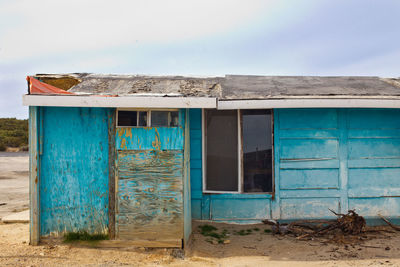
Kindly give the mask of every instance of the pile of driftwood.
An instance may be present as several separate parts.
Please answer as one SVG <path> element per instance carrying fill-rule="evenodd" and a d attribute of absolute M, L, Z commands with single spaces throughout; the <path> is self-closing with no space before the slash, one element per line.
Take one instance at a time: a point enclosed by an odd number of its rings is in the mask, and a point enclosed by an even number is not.
<path fill-rule="evenodd" d="M 342 235 L 360 235 L 364 230 L 366 226 L 366 222 L 364 218 L 360 216 L 353 210 L 349 210 L 347 214 L 341 214 L 330 210 L 331 212 L 335 214 L 337 218 L 334 220 L 306 220 L 296 221 L 286 224 L 280 224 L 279 222 L 272 220 L 264 220 L 263 223 L 272 225 L 272 231 L 277 234 L 285 235 L 289 234 L 293 235 L 298 239 L 307 240 L 317 238 L 315 237 Z"/>

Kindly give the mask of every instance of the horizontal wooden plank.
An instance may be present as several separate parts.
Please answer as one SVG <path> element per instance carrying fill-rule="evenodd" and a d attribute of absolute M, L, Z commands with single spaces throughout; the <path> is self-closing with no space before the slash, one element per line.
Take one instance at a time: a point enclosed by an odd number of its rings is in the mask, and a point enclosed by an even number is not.
<path fill-rule="evenodd" d="M 347 111 L 348 115 L 347 125 L 349 129 L 400 129 L 400 109 L 351 109 Z"/>
<path fill-rule="evenodd" d="M 302 139 L 306 138 L 315 139 L 337 139 L 340 132 L 336 129 L 329 130 L 317 129 L 319 130 L 311 129 L 281 129 L 279 133 L 279 138 L 282 139 Z"/>
<path fill-rule="evenodd" d="M 280 197 L 283 198 L 326 198 L 339 197 L 341 192 L 337 189 L 303 189 L 287 190 L 283 189 L 285 190 L 280 190 Z"/>
<path fill-rule="evenodd" d="M 284 129 L 338 129 L 337 115 L 337 111 L 334 109 L 283 109 L 279 111 L 279 126 L 281 130 Z"/>
<path fill-rule="evenodd" d="M 220 199 L 212 198 L 210 203 L 211 215 L 211 219 L 227 219 L 231 220 L 240 219 L 263 219 L 270 218 L 270 211 L 271 209 L 270 204 L 270 199 Z"/>
<path fill-rule="evenodd" d="M 400 168 L 364 168 L 362 169 L 349 169 L 348 174 L 348 185 L 349 195 L 357 197 L 364 196 L 400 196 Z"/>
<path fill-rule="evenodd" d="M 380 157 L 385 158 L 400 158 L 400 139 L 380 139 L 370 138 L 368 139 L 348 139 L 348 155 L 349 159 L 364 158 L 378 158 Z"/>
<path fill-rule="evenodd" d="M 280 211 L 281 213 L 281 219 L 296 219 L 303 218 L 316 219 L 331 218 L 336 216 L 328 210 L 330 209 L 336 212 L 339 212 L 339 198 L 303 198 L 301 199 L 281 199 Z"/>
<path fill-rule="evenodd" d="M 400 216 L 400 197 L 394 197 L 390 198 L 384 197 L 378 198 L 349 198 L 349 209 L 355 209 L 357 213 L 358 213 L 362 216 L 369 217 L 375 217 L 379 214 L 392 217 L 396 216 Z"/>
<path fill-rule="evenodd" d="M 182 127 L 138 127 L 136 128 L 117 128 L 116 133 L 116 146 L 117 150 L 151 150 L 149 149 L 158 150 L 183 150 L 184 134 Z"/>
<path fill-rule="evenodd" d="M 292 169 L 288 170 L 280 170 L 280 189 L 319 189 L 334 188 L 338 188 L 339 184 L 339 169 Z"/>
<path fill-rule="evenodd" d="M 281 160 L 280 163 L 280 169 L 326 169 L 326 168 L 330 169 L 339 168 L 339 160 L 337 159 L 306 159 L 302 160 Z"/>
<path fill-rule="evenodd" d="M 354 139 L 363 138 L 400 138 L 400 129 L 349 129 L 348 132 L 348 138 Z"/>
<path fill-rule="evenodd" d="M 338 148 L 339 147 L 338 140 L 332 139 L 281 139 L 280 142 L 280 159 L 290 160 L 297 159 L 301 159 L 338 158 Z"/>
<path fill-rule="evenodd" d="M 383 167 L 392 168 L 399 168 L 400 166 L 400 158 L 369 158 L 365 159 L 349 159 L 348 162 L 348 168 L 385 168 Z"/>

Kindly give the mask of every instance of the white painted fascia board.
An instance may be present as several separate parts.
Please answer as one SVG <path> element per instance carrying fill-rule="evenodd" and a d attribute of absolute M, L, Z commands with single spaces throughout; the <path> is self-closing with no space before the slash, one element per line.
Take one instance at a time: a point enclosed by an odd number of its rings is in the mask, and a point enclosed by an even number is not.
<path fill-rule="evenodd" d="M 28 106 L 51 106 L 74 107 L 104 107 L 127 108 L 216 108 L 217 102 L 217 98 L 197 97 L 112 97 L 90 96 L 83 96 L 59 95 L 55 96 L 47 95 L 23 95 L 23 105 Z"/>
<path fill-rule="evenodd" d="M 218 100 L 218 105 L 217 109 L 222 110 L 245 109 L 261 109 L 284 108 L 400 108 L 400 99 L 272 99 L 268 100 Z"/>

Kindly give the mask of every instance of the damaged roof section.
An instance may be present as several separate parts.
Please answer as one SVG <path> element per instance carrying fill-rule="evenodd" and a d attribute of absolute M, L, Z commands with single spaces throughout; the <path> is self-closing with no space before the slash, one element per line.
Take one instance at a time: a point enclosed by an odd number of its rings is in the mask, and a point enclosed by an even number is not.
<path fill-rule="evenodd" d="M 107 75 L 79 73 L 71 74 L 39 74 L 32 76 L 46 85 L 52 86 L 72 95 L 128 96 L 144 96 L 197 97 L 204 97 L 217 98 L 221 100 L 281 99 L 292 98 L 378 98 L 400 98 L 400 78 L 391 78 L 344 76 L 330 77 L 308 76 L 260 76 L 238 75 L 227 75 L 223 77 L 207 77 L 203 78 L 195 77 L 173 76 L 114 75 Z M 57 94 L 61 91 L 53 92 L 35 92 L 31 90 L 30 94 Z"/>
<path fill-rule="evenodd" d="M 79 95 L 85 94 L 90 95 L 134 96 L 170 96 L 193 97 L 220 97 L 222 94 L 220 85 L 222 78 L 215 77 L 211 78 L 203 78 L 176 76 L 149 76 L 127 75 L 110 75 L 88 74 L 45 75 L 41 74 L 34 77 L 46 83 L 56 86 L 57 82 L 62 86 L 64 90 Z"/>

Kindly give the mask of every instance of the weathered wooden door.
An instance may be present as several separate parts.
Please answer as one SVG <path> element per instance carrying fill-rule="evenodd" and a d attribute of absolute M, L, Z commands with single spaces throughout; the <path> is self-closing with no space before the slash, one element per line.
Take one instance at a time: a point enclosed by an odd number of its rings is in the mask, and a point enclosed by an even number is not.
<path fill-rule="evenodd" d="M 177 127 L 147 127 L 117 128 L 116 135 L 117 160 L 116 185 L 116 237 L 121 240 L 133 240 L 163 242 L 178 244 L 183 238 L 183 170 L 184 157 L 183 153 L 184 139 L 184 113 L 180 112 L 181 121 Z"/>

